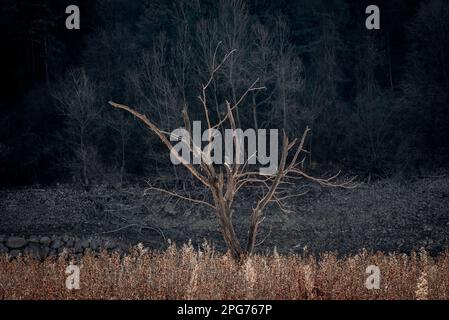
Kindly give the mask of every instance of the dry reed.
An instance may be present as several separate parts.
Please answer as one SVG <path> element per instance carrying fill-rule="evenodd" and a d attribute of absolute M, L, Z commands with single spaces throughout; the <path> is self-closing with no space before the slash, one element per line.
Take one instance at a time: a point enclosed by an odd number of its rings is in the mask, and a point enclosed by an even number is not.
<path fill-rule="evenodd" d="M 449 299 L 449 252 L 443 252 L 439 257 L 431 257 L 424 251 L 408 255 L 379 253 L 369 254 L 364 251 L 356 255 L 340 258 L 333 254 L 323 254 L 318 257 L 310 255 L 280 255 L 276 252 L 270 255 L 255 255 L 243 263 L 236 263 L 227 255 L 216 252 L 206 245 L 200 250 L 196 250 L 190 244 L 179 248 L 172 244 L 165 252 L 148 251 L 141 246 L 137 246 L 126 256 L 104 252 L 100 254 L 86 253 L 82 259 L 74 264 L 80 266 L 80 290 L 68 290 L 65 286 L 66 276 L 65 271 L 70 262 L 66 254 L 40 261 L 27 257 L 11 259 L 5 255 L 0 255 L 0 299 L 319 299 Z M 364 272 L 369 265 L 377 265 L 381 271 L 380 290 L 368 290 L 364 285 L 368 275 Z"/>

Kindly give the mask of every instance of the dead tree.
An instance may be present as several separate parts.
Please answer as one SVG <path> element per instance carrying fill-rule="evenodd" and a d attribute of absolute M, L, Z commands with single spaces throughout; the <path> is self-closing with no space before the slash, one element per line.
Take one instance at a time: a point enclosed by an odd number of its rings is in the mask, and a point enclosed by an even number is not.
<path fill-rule="evenodd" d="M 257 171 L 250 170 L 247 162 L 240 164 L 236 161 L 230 164 L 219 165 L 202 161 L 199 165 L 194 165 L 183 160 L 179 154 L 172 153 L 201 184 L 210 191 L 212 202 L 184 196 L 172 191 L 154 187 L 149 188 L 187 200 L 205 205 L 213 209 L 219 221 L 223 238 L 233 258 L 239 260 L 253 253 L 256 243 L 256 239 L 259 227 L 264 219 L 263 211 L 270 202 L 278 205 L 282 211 L 287 211 L 282 201 L 298 195 L 284 195 L 279 190 L 282 185 L 291 184 L 293 179 L 307 179 L 325 186 L 334 186 L 348 187 L 352 180 L 341 183 L 333 183 L 337 175 L 327 179 L 314 178 L 302 170 L 303 161 L 299 158 L 305 152 L 304 145 L 310 128 L 306 128 L 301 138 L 290 141 L 285 132 L 283 133 L 280 160 L 277 171 L 271 175 L 262 175 Z M 232 218 L 232 208 L 236 194 L 244 187 L 251 184 L 263 187 L 263 193 L 256 205 L 252 210 L 246 245 L 242 245 L 236 234 Z M 236 111 L 239 106 L 250 93 L 264 89 L 257 86 L 257 79 L 234 104 L 226 101 L 227 112 L 222 119 L 218 120 L 216 124 L 212 124 L 206 93 L 213 80 L 215 74 L 231 55 L 234 51 L 230 51 L 218 65 L 214 64 L 208 82 L 202 86 L 202 92 L 199 97 L 207 124 L 208 129 L 214 129 L 218 130 L 228 128 L 237 130 L 235 115 Z M 169 150 L 173 150 L 173 145 L 164 132 L 144 115 L 125 105 L 110 101 L 110 105 L 116 108 L 125 110 L 139 119 L 154 133 L 158 136 L 161 141 Z M 189 146 L 191 153 L 197 154 L 203 151 L 191 143 L 193 139 L 190 116 L 186 106 L 183 110 L 184 125 L 190 136 Z M 240 149 L 240 141 L 235 134 L 233 140 L 236 151 Z M 209 135 L 208 142 L 212 141 L 213 137 Z"/>
<path fill-rule="evenodd" d="M 95 95 L 96 87 L 95 83 L 90 79 L 83 68 L 70 69 L 66 77 L 52 93 L 57 102 L 57 106 L 64 117 L 65 125 L 64 129 L 65 133 L 63 140 L 74 152 L 74 159 L 76 163 L 70 165 L 71 169 L 75 169 L 75 175 L 81 182 L 85 189 L 89 187 L 93 168 L 96 160 L 96 149 L 93 143 L 93 136 L 98 127 L 95 125 L 99 119 L 101 111 L 96 104 L 96 99 Z M 69 162 L 65 158 L 64 163 Z"/>

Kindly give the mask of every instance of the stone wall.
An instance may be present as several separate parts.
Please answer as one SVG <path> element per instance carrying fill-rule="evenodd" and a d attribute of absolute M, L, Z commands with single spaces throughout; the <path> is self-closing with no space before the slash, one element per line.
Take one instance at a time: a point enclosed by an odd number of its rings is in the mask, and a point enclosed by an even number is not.
<path fill-rule="evenodd" d="M 28 237 L 16 236 L 8 236 L 0 235 L 0 254 L 6 253 L 12 257 L 16 257 L 25 255 L 29 255 L 36 258 L 43 259 L 49 256 L 55 256 L 59 254 L 65 249 L 70 253 L 77 255 L 82 255 L 86 250 L 90 250 L 94 252 L 98 252 L 104 249 L 121 251 L 126 251 L 128 247 L 111 239 L 109 239 L 98 237 L 91 237 L 79 238 L 66 235 L 62 236 L 32 236 Z"/>

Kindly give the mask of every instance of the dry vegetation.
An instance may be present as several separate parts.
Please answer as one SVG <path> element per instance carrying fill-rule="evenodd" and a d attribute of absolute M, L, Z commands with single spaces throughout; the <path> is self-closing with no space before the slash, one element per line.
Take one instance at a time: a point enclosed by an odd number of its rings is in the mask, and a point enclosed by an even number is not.
<path fill-rule="evenodd" d="M 286 256 L 275 253 L 268 256 L 255 255 L 240 265 L 228 256 L 218 253 L 206 246 L 201 250 L 196 250 L 191 246 L 176 248 L 173 244 L 166 252 L 150 252 L 140 247 L 135 247 L 129 255 L 121 257 L 117 254 L 104 253 L 98 256 L 87 253 L 81 263 L 80 290 L 69 290 L 65 289 L 67 258 L 62 255 L 58 258 L 37 261 L 26 257 L 11 261 L 5 256 L 0 256 L 0 298 L 5 299 L 449 299 L 449 252 L 442 253 L 438 258 L 429 257 L 424 251 L 410 255 L 361 252 L 357 255 L 339 259 L 335 254 L 324 254 L 317 258 L 307 254 Z M 380 290 L 367 290 L 365 286 L 367 275 L 365 271 L 368 265 L 377 265 L 381 272 Z"/>

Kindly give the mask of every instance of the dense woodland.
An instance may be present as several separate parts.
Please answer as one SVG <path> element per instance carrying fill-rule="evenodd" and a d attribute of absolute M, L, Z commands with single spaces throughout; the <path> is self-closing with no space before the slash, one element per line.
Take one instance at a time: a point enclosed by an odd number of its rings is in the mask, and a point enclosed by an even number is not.
<path fill-rule="evenodd" d="M 381 30 L 367 30 L 365 9 L 372 1 L 327 0 L 251 1 L 230 0 L 212 1 L 113 0 L 49 1 L 3 0 L 0 9 L 0 30 L 2 42 L 0 53 L 2 80 L 0 99 L 0 184 L 4 186 L 73 181 L 89 184 L 104 181 L 123 182 L 138 176 L 160 175 L 165 172 L 185 173 L 171 167 L 168 152 L 133 117 L 113 109 L 106 103 L 110 100 L 124 102 L 149 116 L 164 130 L 169 131 L 182 125 L 181 109 L 185 106 L 200 118 L 198 95 L 211 70 L 214 53 L 221 57 L 233 49 L 238 50 L 223 67 L 212 84 L 209 101 L 213 101 L 213 117 L 218 118 L 223 114 L 226 100 L 233 102 L 257 79 L 266 89 L 248 96 L 238 111 L 237 120 L 241 128 L 284 128 L 289 136 L 299 136 L 307 124 L 313 130 L 308 142 L 307 165 L 344 169 L 363 176 L 382 177 L 397 174 L 414 175 L 422 170 L 448 167 L 449 153 L 449 0 L 374 1 L 381 11 Z M 81 11 L 81 30 L 65 29 L 65 6 L 78 3 Z"/>

